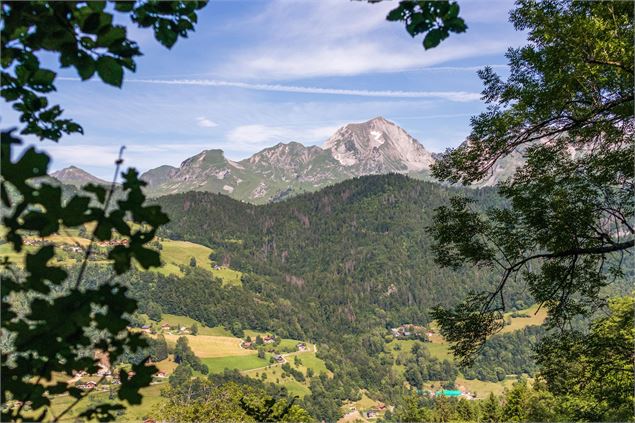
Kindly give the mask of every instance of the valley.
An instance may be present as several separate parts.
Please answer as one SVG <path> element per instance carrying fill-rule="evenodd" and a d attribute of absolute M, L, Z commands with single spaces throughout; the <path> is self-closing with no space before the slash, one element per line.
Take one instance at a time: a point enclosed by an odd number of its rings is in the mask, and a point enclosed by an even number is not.
<path fill-rule="evenodd" d="M 188 193 L 156 199 L 173 219 L 149 245 L 161 253 L 162 267 L 148 271 L 137 268 L 124 281 L 140 305 L 129 330 L 143 333 L 149 340 L 165 342 L 167 355 L 154 363 L 164 375 L 148 388 L 143 404 L 129 408 L 126 417 L 151 415 L 162 402 L 157 396 L 158 386 L 166 388 L 179 365 L 175 351 L 179 340 L 185 340 L 194 356 L 205 366 L 205 373 L 195 369 L 193 376 L 260 384 L 270 391 L 298 397 L 310 411 L 337 419 L 373 419 L 383 416 L 405 392 L 419 392 L 421 396 L 447 388 L 450 383 L 467 398 L 484 398 L 490 393 L 500 394 L 526 371 L 512 363 L 508 374 L 498 375 L 483 362 L 484 373 L 469 373 L 455 364 L 450 349 L 425 310 L 437 302 L 450 303 L 464 286 L 464 277 L 486 286 L 489 276 L 475 272 L 455 278 L 429 261 L 425 229 L 431 210 L 459 190 L 397 175 L 360 177 L 275 204 L 255 206 L 211 193 Z M 82 260 L 82 249 L 88 246 L 87 229 L 45 238 L 26 237 L 27 252 L 48 242 L 61 251 L 58 263 L 73 271 Z M 97 245 L 88 262 L 87 284 L 108 278 L 106 252 L 118 243 L 117 239 Z M 534 307 L 515 311 L 502 332 L 525 337 L 523 330 L 542 323 L 545 314 L 534 315 Z M 485 204 L 498 202 L 494 192 L 487 189 L 460 191 L 479 198 Z M 503 338 L 498 348 L 512 352 L 517 338 Z M 108 384 L 88 396 L 97 400 L 108 396 Z M 429 364 L 428 375 L 412 370 L 415 363 Z M 528 301 L 517 291 L 511 292 L 519 306 Z M 54 399 L 54 409 L 68 401 L 62 397 Z M 517 358 L 522 361 L 532 360 L 526 351 Z M 330 243 L 314 244 L 317 237 Z M 409 335 L 411 324 L 419 328 Z M 81 385 L 92 378 L 74 381 Z"/>

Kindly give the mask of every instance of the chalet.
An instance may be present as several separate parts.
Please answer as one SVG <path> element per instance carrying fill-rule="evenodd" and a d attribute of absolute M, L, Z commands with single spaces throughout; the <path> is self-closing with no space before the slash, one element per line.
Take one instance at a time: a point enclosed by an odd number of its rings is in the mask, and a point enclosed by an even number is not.
<path fill-rule="evenodd" d="M 275 342 L 275 337 L 273 336 L 267 335 L 263 338 L 263 342 L 266 344 L 270 344 Z"/>
<path fill-rule="evenodd" d="M 281 355 L 276 355 L 273 357 L 276 362 L 280 363 L 284 363 L 285 360 L 284 359 Z"/>
<path fill-rule="evenodd" d="M 167 376 L 165 372 L 161 371 L 159 371 L 155 376 L 158 378 L 166 378 Z"/>
<path fill-rule="evenodd" d="M 97 383 L 93 381 L 89 381 L 77 386 L 81 389 L 94 389 L 97 385 Z"/>
<path fill-rule="evenodd" d="M 97 375 L 100 376 L 107 376 L 111 375 L 111 373 L 110 369 L 103 364 L 102 363 L 98 363 L 99 368 L 97 372 Z"/>
<path fill-rule="evenodd" d="M 115 240 L 101 241 L 96 243 L 98 246 L 102 247 L 113 246 L 122 245 L 127 246 L 128 244 L 128 240 L 126 239 L 123 239 L 119 240 Z"/>
<path fill-rule="evenodd" d="M 379 411 L 385 410 L 386 409 L 386 405 L 383 403 L 378 403 L 378 406 L 377 407 Z"/>
<path fill-rule="evenodd" d="M 370 410 L 366 412 L 366 417 L 369 418 L 373 418 L 377 417 L 377 411 L 375 410 Z"/>
<path fill-rule="evenodd" d="M 242 344 L 242 347 L 246 349 L 251 348 L 253 344 L 253 342 L 244 341 Z"/>
<path fill-rule="evenodd" d="M 307 347 L 305 343 L 298 343 L 297 345 L 297 349 L 302 352 L 307 351 Z"/>
<path fill-rule="evenodd" d="M 164 330 L 168 330 L 170 329 L 170 325 L 166 323 L 165 323 L 161 325 L 161 329 Z"/>

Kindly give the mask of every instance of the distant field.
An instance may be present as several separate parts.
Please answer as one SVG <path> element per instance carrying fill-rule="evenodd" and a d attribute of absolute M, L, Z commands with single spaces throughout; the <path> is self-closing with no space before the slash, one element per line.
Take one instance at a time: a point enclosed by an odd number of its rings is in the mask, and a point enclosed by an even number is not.
<path fill-rule="evenodd" d="M 299 368 L 306 376 L 306 371 L 308 368 L 312 368 L 316 376 L 322 373 L 330 374 L 330 372 L 327 368 L 323 360 L 317 358 L 316 353 L 312 352 L 308 352 L 298 353 L 298 356 L 301 360 L 302 364 Z M 289 359 L 292 363 L 293 358 Z"/>
<path fill-rule="evenodd" d="M 179 276 L 183 276 L 179 266 L 189 266 L 192 258 L 196 260 L 197 267 L 210 271 L 212 275 L 219 278 L 223 281 L 223 285 L 232 285 L 237 286 L 241 285 L 242 272 L 224 267 L 218 270 L 213 270 L 209 255 L 214 251 L 206 246 L 190 242 L 165 239 L 161 239 L 162 250 L 161 251 L 161 257 L 165 264 L 158 271 L 164 274 L 173 274 Z"/>
<path fill-rule="evenodd" d="M 167 275 L 183 276 L 180 266 L 189 266 L 192 258 L 196 260 L 197 267 L 210 271 L 214 276 L 222 280 L 223 285 L 241 286 L 242 273 L 236 270 L 225 267 L 217 270 L 213 269 L 209 256 L 213 250 L 205 246 L 191 242 L 161 239 L 161 258 L 164 263 L 162 267 L 151 270 Z M 45 240 L 58 244 L 79 245 L 86 248 L 91 240 L 77 236 L 76 230 L 64 235 L 53 234 Z M 0 258 L 7 256 L 10 260 L 18 265 L 22 264 L 24 253 L 16 253 L 11 250 L 10 244 L 1 244 L 0 249 Z M 52 263 L 63 266 L 69 266 L 75 264 L 75 259 L 59 260 Z M 24 249 L 28 252 L 35 251 L 37 247 L 28 246 Z M 110 261 L 91 261 L 95 264 L 108 264 Z M 34 239 L 38 238 L 28 237 Z"/>
<path fill-rule="evenodd" d="M 506 313 L 506 318 L 510 320 L 511 324 L 504 327 L 501 331 L 501 333 L 506 333 L 511 332 L 522 329 L 528 326 L 537 326 L 542 325 L 545 320 L 547 316 L 547 310 L 543 307 L 536 313 L 538 309 L 538 305 L 537 304 L 524 310 L 517 312 L 529 315 L 529 317 L 511 317 L 511 313 Z"/>
<path fill-rule="evenodd" d="M 126 407 L 125 414 L 119 417 L 119 420 L 132 421 L 141 421 L 146 417 L 155 413 L 160 405 L 164 400 L 160 395 L 161 389 L 165 388 L 166 384 L 162 383 L 139 389 L 143 397 L 141 404 L 137 405 L 130 405 L 125 403 Z M 94 405 L 104 403 L 123 403 L 116 400 L 108 401 L 108 391 L 96 392 L 91 394 L 68 413 L 62 417 L 61 421 L 76 421 L 78 415 L 90 405 Z M 74 401 L 71 396 L 53 397 L 51 407 L 56 416 Z M 49 414 L 47 420 L 51 420 L 54 418 Z"/>
<path fill-rule="evenodd" d="M 195 355 L 202 358 L 209 358 L 231 356 L 242 356 L 255 355 L 258 353 L 254 350 L 247 350 L 240 347 L 240 339 L 234 337 L 198 335 L 197 336 L 187 335 L 164 335 L 169 344 L 174 345 L 179 337 L 186 336 L 190 346 Z"/>
<path fill-rule="evenodd" d="M 456 386 L 464 386 L 467 391 L 476 393 L 477 397 L 478 398 L 482 399 L 486 397 L 491 393 L 498 395 L 502 394 L 506 388 L 509 389 L 518 378 L 508 378 L 501 382 L 492 382 L 476 380 L 468 380 L 459 376 L 456 380 Z"/>
<path fill-rule="evenodd" d="M 262 381 L 261 376 L 263 373 L 267 376 L 264 380 L 265 383 L 275 383 L 286 388 L 290 395 L 296 395 L 303 397 L 308 394 L 311 394 L 307 384 L 299 382 L 290 375 L 287 374 L 286 377 L 283 377 L 284 372 L 280 366 L 272 366 L 272 367 L 264 369 L 245 371 L 244 374 Z M 292 360 L 290 362 L 293 367 Z"/>
<path fill-rule="evenodd" d="M 212 328 L 204 326 L 202 323 L 188 317 L 184 316 L 179 316 L 171 314 L 162 314 L 162 320 L 158 323 L 161 325 L 166 323 L 172 326 L 183 326 L 189 328 L 196 323 L 199 329 L 199 335 L 218 336 L 223 336 L 232 337 L 231 333 L 222 327 L 220 326 L 214 327 Z"/>
<path fill-rule="evenodd" d="M 154 365 L 161 371 L 167 374 L 168 375 L 172 374 L 172 373 L 177 366 L 177 364 L 172 360 L 174 360 L 174 356 L 169 354 L 168 358 L 159 362 L 151 363 Z"/>
<path fill-rule="evenodd" d="M 264 359 L 260 359 L 252 350 L 252 354 L 248 355 L 236 356 L 214 357 L 201 358 L 202 362 L 208 366 L 210 373 L 222 373 L 226 369 L 249 370 L 267 366 L 270 364 L 269 359 L 271 354 L 266 354 Z"/>

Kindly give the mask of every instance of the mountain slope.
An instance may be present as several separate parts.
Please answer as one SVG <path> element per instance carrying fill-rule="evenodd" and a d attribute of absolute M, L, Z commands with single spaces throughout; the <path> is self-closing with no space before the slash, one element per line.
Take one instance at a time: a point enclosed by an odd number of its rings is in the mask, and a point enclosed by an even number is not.
<path fill-rule="evenodd" d="M 493 189 L 479 190 L 463 190 L 412 179 L 401 175 L 392 174 L 354 178 L 316 192 L 300 195 L 279 203 L 256 206 L 211 193 L 193 192 L 163 197 L 156 200 L 172 219 L 160 235 L 177 239 L 185 239 L 207 245 L 215 250 L 214 261 L 227 263 L 245 273 L 254 273 L 277 280 L 277 296 L 307 308 L 300 325 L 310 331 L 322 331 L 311 322 L 319 322 L 339 328 L 345 333 L 358 331 L 369 321 L 399 322 L 426 321 L 429 308 L 438 304 L 452 305 L 470 290 L 484 289 L 494 283 L 495 275 L 472 268 L 457 272 L 440 268 L 432 261 L 431 240 L 425 228 L 430 225 L 434 208 L 446 203 L 448 197 L 461 192 L 490 205 L 499 201 Z M 528 296 L 511 286 L 507 298 L 512 305 L 517 301 L 529 301 Z"/>
<path fill-rule="evenodd" d="M 51 176 L 53 177 L 62 183 L 68 185 L 72 185 L 76 187 L 80 187 L 86 184 L 91 183 L 101 185 L 110 185 L 110 182 L 101 179 L 75 166 L 71 166 L 52 173 Z"/>

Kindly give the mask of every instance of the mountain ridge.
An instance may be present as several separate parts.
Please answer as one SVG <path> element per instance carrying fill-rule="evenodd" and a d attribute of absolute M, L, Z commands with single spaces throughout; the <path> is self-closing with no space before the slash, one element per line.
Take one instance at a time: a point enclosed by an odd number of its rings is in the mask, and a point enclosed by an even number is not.
<path fill-rule="evenodd" d="M 428 179 L 430 167 L 434 161 L 433 154 L 398 125 L 382 117 L 376 117 L 365 122 L 347 124 L 336 131 L 322 146 L 307 146 L 295 141 L 280 143 L 262 150 L 245 159 L 236 162 L 225 158 L 221 150 L 206 150 L 182 162 L 180 167 L 169 171 L 153 169 L 141 175 L 148 183 L 147 192 L 154 197 L 193 190 L 223 193 L 237 199 L 258 204 L 282 199 L 298 193 L 315 191 L 327 186 L 354 177 L 374 174 L 405 173 L 420 179 Z M 207 157 L 212 151 L 215 159 L 201 158 L 202 153 Z M 203 164 L 208 165 L 206 169 L 201 168 Z"/>
<path fill-rule="evenodd" d="M 247 158 L 237 161 L 227 158 L 222 149 L 207 149 L 182 161 L 179 167 L 164 165 L 146 171 L 140 177 L 149 184 L 145 188 L 146 195 L 154 197 L 191 191 L 199 191 L 225 194 L 235 199 L 256 204 L 263 204 L 278 201 L 305 192 L 313 192 L 342 181 L 361 176 L 394 173 L 404 174 L 416 179 L 431 180 L 430 168 L 442 155 L 432 152 L 398 125 L 380 116 L 361 123 L 350 123 L 341 127 L 320 146 L 311 145 L 306 146 L 296 141 L 282 142 L 259 151 Z M 522 154 L 517 153 L 512 157 L 500 160 L 487 177 L 474 186 L 494 186 L 498 181 L 509 177 L 522 160 Z M 87 172 L 74 167 L 73 173 L 80 171 L 91 177 Z M 61 181 L 77 185 L 76 181 Z M 68 168 L 55 173 L 65 172 Z"/>

